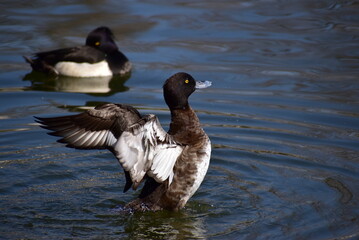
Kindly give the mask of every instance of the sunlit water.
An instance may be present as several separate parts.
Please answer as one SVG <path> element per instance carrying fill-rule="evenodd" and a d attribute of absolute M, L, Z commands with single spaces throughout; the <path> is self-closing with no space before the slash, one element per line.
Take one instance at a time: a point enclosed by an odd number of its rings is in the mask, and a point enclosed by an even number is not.
<path fill-rule="evenodd" d="M 32 1 L 6 1 L 0 4 L 0 204 L 0 239 L 67 239 L 71 238 L 100 239 L 294 239 L 355 239 L 359 237 L 359 78 L 359 4 L 354 1 L 161 1 L 153 1 Z M 156 113 L 167 130 L 169 122 L 169 113 L 163 100 L 161 87 L 166 78 L 178 71 L 188 72 L 199 80 L 211 80 L 213 85 L 192 95 L 190 100 L 213 144 L 211 163 L 207 176 L 198 191 L 183 210 L 177 213 L 162 212 L 152 213 L 124 214 L 119 211 L 119 207 L 137 196 L 137 192 L 123 194 L 124 178 L 122 170 L 114 157 L 108 151 L 82 151 L 66 148 L 34 123 L 33 116 L 54 116 L 77 112 L 102 102 L 115 102 L 135 105 L 143 114 Z M 83 44 L 88 32 L 100 25 L 107 25 L 114 31 L 120 48 L 132 61 L 134 69 L 130 77 L 110 79 L 52 79 L 36 74 L 30 74 L 30 69 L 21 56 L 29 55 L 33 52 Z"/>

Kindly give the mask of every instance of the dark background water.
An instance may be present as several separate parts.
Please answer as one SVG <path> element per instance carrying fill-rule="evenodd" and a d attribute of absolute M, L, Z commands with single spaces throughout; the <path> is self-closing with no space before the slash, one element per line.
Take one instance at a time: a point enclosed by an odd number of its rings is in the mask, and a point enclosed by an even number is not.
<path fill-rule="evenodd" d="M 359 237 L 358 201 L 359 185 L 359 3 L 355 1 L 279 1 L 269 0 L 247 1 L 1 1 L 0 7 L 0 239 L 119 239 L 355 239 Z M 101 102 L 116 102 L 134 105 L 144 113 L 156 113 L 168 129 L 169 113 L 163 100 L 161 87 L 166 78 L 178 71 L 188 72 L 199 80 L 211 80 L 214 86 L 191 95 L 190 100 L 213 144 L 212 158 L 208 173 L 201 187 L 183 210 L 177 213 L 162 212 L 128 215 L 117 213 L 116 208 L 136 197 L 137 192 L 123 194 L 124 178 L 122 170 L 114 157 L 106 151 L 82 151 L 66 148 L 34 123 L 33 116 L 55 116 L 80 111 Z M 129 57 L 134 66 L 132 75 L 126 78 L 102 79 L 52 79 L 30 73 L 30 68 L 21 57 L 35 52 L 83 44 L 88 32 L 101 25 L 108 25 L 114 32 L 121 50 Z"/>

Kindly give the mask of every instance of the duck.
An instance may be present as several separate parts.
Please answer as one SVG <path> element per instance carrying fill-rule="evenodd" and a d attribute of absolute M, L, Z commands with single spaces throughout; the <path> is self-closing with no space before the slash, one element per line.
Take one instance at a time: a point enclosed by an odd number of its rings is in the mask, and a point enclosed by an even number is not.
<path fill-rule="evenodd" d="M 35 117 L 41 127 L 51 131 L 50 135 L 61 137 L 57 142 L 64 143 L 68 147 L 78 149 L 107 149 L 111 151 L 123 168 L 126 181 L 123 192 L 127 192 L 131 188 L 135 191 L 143 182 L 143 186 L 137 198 L 126 204 L 123 209 L 134 211 L 157 211 L 161 210 L 178 211 L 186 206 L 187 202 L 199 188 L 208 170 L 211 156 L 211 141 L 201 126 L 199 119 L 187 100 L 195 90 L 212 86 L 210 81 L 196 81 L 189 73 L 179 72 L 168 78 L 163 85 L 163 95 L 171 115 L 171 121 L 167 133 L 162 127 L 157 117 L 153 114 L 141 115 L 137 109 L 129 105 L 124 104 L 104 103 L 82 113 L 74 115 L 47 118 Z"/>
<path fill-rule="evenodd" d="M 85 45 L 81 46 L 65 48 L 50 51 L 38 52 L 31 57 L 23 56 L 26 62 L 29 63 L 34 71 L 42 72 L 46 74 L 58 76 L 61 75 L 71 77 L 103 77 L 115 75 L 123 75 L 127 74 L 131 71 L 132 65 L 126 56 L 121 52 L 119 50 L 114 40 L 114 36 L 111 30 L 107 26 L 102 26 L 95 29 L 88 34 Z"/>

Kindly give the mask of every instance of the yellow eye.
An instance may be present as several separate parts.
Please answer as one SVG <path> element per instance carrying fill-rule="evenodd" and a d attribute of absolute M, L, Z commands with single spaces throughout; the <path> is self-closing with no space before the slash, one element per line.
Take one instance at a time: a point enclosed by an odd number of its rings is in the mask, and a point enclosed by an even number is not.
<path fill-rule="evenodd" d="M 100 45 L 100 42 L 96 42 L 95 45 L 98 46 Z"/>
<path fill-rule="evenodd" d="M 188 78 L 187 80 L 186 78 L 185 83 L 188 84 L 189 82 Z"/>

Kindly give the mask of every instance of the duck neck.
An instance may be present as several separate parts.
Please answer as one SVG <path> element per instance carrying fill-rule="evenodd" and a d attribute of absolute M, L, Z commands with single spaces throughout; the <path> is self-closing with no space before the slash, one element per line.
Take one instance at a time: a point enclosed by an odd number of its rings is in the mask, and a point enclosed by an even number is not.
<path fill-rule="evenodd" d="M 106 58 L 109 64 L 110 69 L 115 73 L 118 73 L 118 71 L 121 71 L 125 64 L 128 60 L 126 56 L 122 53 L 118 51 L 114 51 L 106 55 Z"/>
<path fill-rule="evenodd" d="M 170 134 L 175 136 L 176 140 L 182 143 L 187 144 L 193 139 L 196 139 L 197 134 L 198 135 L 202 135 L 203 130 L 202 129 L 198 118 L 196 114 L 193 110 L 189 105 L 186 105 L 186 107 L 179 109 L 172 109 L 171 112 L 171 121 L 170 128 L 168 132 Z"/>

